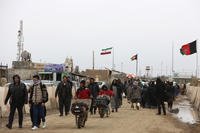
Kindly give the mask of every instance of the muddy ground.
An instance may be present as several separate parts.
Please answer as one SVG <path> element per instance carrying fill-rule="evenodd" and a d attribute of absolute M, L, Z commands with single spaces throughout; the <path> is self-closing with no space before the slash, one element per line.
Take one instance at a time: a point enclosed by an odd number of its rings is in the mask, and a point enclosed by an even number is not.
<path fill-rule="evenodd" d="M 157 110 L 148 109 L 134 110 L 130 108 L 130 105 L 125 102 L 124 103 L 124 104 L 118 113 L 113 113 L 107 118 L 102 119 L 97 115 L 93 116 L 89 116 L 89 118 L 86 124 L 86 127 L 81 129 L 77 129 L 75 125 L 75 122 L 74 117 L 71 113 L 69 116 L 60 117 L 58 116 L 58 112 L 49 112 L 47 118 L 47 125 L 46 129 L 38 129 L 37 132 L 42 133 L 103 133 L 140 133 L 200 133 L 200 125 L 191 125 L 180 122 L 180 121 L 173 117 L 168 112 L 167 116 L 162 115 L 157 117 L 156 112 Z M 5 120 L 1 120 L 1 124 L 0 133 L 32 133 L 31 127 L 31 123 L 29 117 L 26 117 L 24 123 L 24 128 L 22 129 L 18 129 L 17 126 L 17 120 L 15 120 L 12 131 L 5 128 L 5 124 L 6 124 Z"/>

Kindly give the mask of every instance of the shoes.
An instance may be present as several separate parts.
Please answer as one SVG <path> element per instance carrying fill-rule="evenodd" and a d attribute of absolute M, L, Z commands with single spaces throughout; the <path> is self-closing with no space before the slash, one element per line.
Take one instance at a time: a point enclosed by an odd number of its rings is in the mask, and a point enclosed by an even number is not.
<path fill-rule="evenodd" d="M 134 105 L 130 105 L 132 106 L 130 107 L 134 109 Z"/>
<path fill-rule="evenodd" d="M 42 122 L 42 127 L 43 129 L 46 128 L 46 122 Z"/>
<path fill-rule="evenodd" d="M 68 112 L 64 114 L 66 115 L 65 116 L 69 115 L 69 112 Z"/>
<path fill-rule="evenodd" d="M 58 115 L 61 117 L 64 115 L 62 114 Z"/>
<path fill-rule="evenodd" d="M 19 128 L 22 128 L 22 125 L 19 125 Z"/>
<path fill-rule="evenodd" d="M 114 112 L 114 109 L 112 109 L 112 112 Z"/>
<path fill-rule="evenodd" d="M 33 130 L 37 130 L 38 128 L 39 127 L 35 126 L 31 129 Z"/>
<path fill-rule="evenodd" d="M 8 129 L 12 129 L 12 125 L 11 127 L 8 123 L 6 126 Z"/>

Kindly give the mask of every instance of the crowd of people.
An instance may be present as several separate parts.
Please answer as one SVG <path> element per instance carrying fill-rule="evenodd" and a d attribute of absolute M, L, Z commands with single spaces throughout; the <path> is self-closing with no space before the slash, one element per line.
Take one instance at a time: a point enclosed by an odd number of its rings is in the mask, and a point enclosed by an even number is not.
<path fill-rule="evenodd" d="M 161 113 L 161 107 L 163 110 L 163 114 L 166 115 L 166 110 L 164 102 L 167 102 L 169 111 L 172 111 L 173 103 L 175 99 L 175 98 L 180 92 L 180 86 L 174 82 L 167 81 L 163 81 L 159 78 L 158 77 L 155 81 L 143 82 L 143 84 L 140 80 L 132 79 L 128 79 L 125 83 L 125 93 L 127 97 L 128 102 L 133 104 L 131 106 L 131 107 L 135 107 L 133 105 L 135 102 L 136 104 L 137 109 L 139 109 L 140 105 L 144 108 L 158 108 L 158 113 L 156 114 L 160 115 Z"/>
<path fill-rule="evenodd" d="M 108 105 L 112 112 L 118 112 L 123 103 L 123 98 L 127 98 L 127 102 L 131 104 L 131 108 L 134 108 L 138 110 L 142 107 L 143 108 L 156 108 L 157 106 L 158 111 L 157 115 L 161 115 L 161 107 L 163 110 L 163 114 L 166 115 L 166 110 L 164 102 L 167 102 L 169 111 L 171 111 L 173 107 L 173 102 L 180 91 L 179 85 L 172 82 L 166 81 L 162 81 L 159 77 L 154 81 L 142 82 L 141 80 L 132 78 L 128 78 L 123 82 L 119 79 L 114 79 L 110 85 L 105 85 L 101 88 L 98 87 L 100 86 L 96 83 L 94 78 L 92 78 L 88 81 L 83 80 L 80 82 L 80 86 L 77 90 L 74 97 L 72 93 L 73 84 L 70 80 L 70 76 L 63 76 L 62 80 L 57 86 L 55 94 L 55 98 L 58 98 L 59 112 L 60 117 L 69 115 L 72 102 L 72 99 L 90 99 L 92 104 L 87 104 L 90 106 L 89 109 L 91 115 L 95 115 L 97 111 L 95 104 L 96 99 L 100 96 L 107 96 L 109 99 Z M 8 129 L 12 129 L 13 120 L 16 109 L 18 110 L 19 128 L 23 128 L 23 109 L 24 105 L 29 103 L 30 109 L 30 115 L 32 123 L 32 130 L 36 130 L 41 127 L 44 128 L 46 127 L 46 118 L 45 120 L 47 109 L 46 111 L 45 103 L 48 102 L 48 93 L 47 88 L 41 81 L 39 75 L 33 75 L 33 84 L 27 91 L 26 85 L 20 81 L 20 75 L 13 75 L 13 83 L 9 84 L 9 89 L 5 101 L 5 106 L 9 100 L 10 107 L 10 111 L 8 123 L 6 126 Z M 27 96 L 29 92 L 29 97 Z"/>

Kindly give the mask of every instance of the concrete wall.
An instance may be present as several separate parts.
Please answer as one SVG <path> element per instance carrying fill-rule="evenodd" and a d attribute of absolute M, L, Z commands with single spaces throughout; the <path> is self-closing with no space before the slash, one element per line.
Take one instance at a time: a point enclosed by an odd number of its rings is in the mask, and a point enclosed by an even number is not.
<path fill-rule="evenodd" d="M 0 116 L 5 117 L 7 117 L 9 114 L 9 103 L 6 105 L 4 105 L 4 101 L 7 94 L 8 88 L 7 86 L 3 87 L 0 87 Z M 56 99 L 55 98 L 55 93 L 56 87 L 54 86 L 48 86 L 47 88 L 49 95 L 49 100 L 46 104 L 47 109 L 50 110 L 56 109 L 58 108 L 58 104 Z M 25 105 L 25 113 L 29 113 L 29 105 Z"/>
<path fill-rule="evenodd" d="M 4 101 L 7 94 L 8 88 L 8 86 L 3 86 L 5 87 L 0 87 L 0 117 L 7 117 L 9 114 L 10 106 L 9 108 L 9 103 L 6 105 L 4 105 Z M 56 86 L 49 86 L 51 85 L 47 86 L 47 88 L 49 96 L 49 100 L 46 104 L 47 110 L 53 110 L 58 109 L 58 102 L 56 98 L 55 100 L 55 96 Z M 28 104 L 26 105 L 25 106 L 25 114 L 28 114 L 29 112 L 29 110 L 30 108 Z M 73 97 L 75 94 L 75 90 L 76 90 L 73 86 Z"/>
<path fill-rule="evenodd" d="M 0 117 L 3 116 L 5 116 L 7 111 L 8 113 L 9 111 L 9 106 L 5 106 L 4 104 L 4 100 L 7 93 L 8 87 L 0 87 Z"/>
<path fill-rule="evenodd" d="M 88 76 L 89 77 L 95 78 L 97 80 L 102 81 L 109 82 L 109 80 L 111 76 L 111 74 L 109 70 L 104 70 L 94 69 L 96 70 L 90 69 L 86 69 L 86 70 L 83 74 Z"/>
<path fill-rule="evenodd" d="M 42 70 L 32 69 L 8 69 L 8 82 L 12 82 L 12 79 L 13 75 L 18 74 L 21 78 L 21 80 L 29 80 L 33 78 L 31 77 L 39 71 L 40 71 Z"/>
<path fill-rule="evenodd" d="M 200 87 L 194 86 L 187 86 L 187 95 L 190 99 L 191 103 L 193 104 L 195 108 L 198 112 L 198 113 L 200 117 Z"/>

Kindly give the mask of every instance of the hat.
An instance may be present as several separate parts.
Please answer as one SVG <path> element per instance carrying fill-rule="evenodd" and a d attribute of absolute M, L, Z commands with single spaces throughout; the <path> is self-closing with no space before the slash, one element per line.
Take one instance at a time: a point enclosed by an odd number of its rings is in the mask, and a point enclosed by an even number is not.
<path fill-rule="evenodd" d="M 79 83 L 85 84 L 87 82 L 85 80 L 81 80 L 81 82 Z"/>

